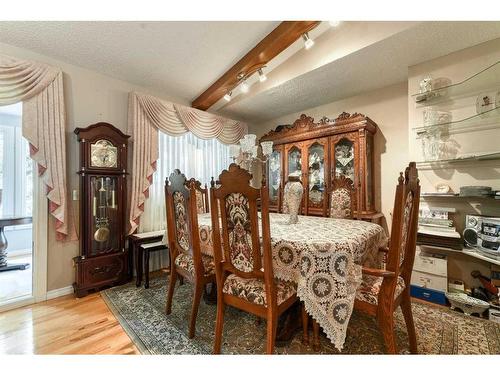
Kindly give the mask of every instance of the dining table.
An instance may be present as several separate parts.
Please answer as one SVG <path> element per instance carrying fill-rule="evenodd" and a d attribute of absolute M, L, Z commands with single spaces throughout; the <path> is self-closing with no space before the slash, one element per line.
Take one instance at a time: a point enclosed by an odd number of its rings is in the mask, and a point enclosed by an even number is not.
<path fill-rule="evenodd" d="M 376 267 L 380 265 L 379 249 L 387 243 L 386 233 L 380 225 L 366 221 L 307 216 L 299 216 L 298 224 L 288 224 L 289 214 L 269 213 L 274 277 L 282 280 L 295 282 L 297 286 L 297 296 L 304 304 L 306 311 L 314 318 L 337 349 L 341 351 L 345 341 L 349 320 L 353 310 L 356 292 L 362 281 L 362 266 Z M 201 252 L 206 255 L 213 256 L 212 228 L 211 217 L 209 213 L 198 215 L 199 232 L 201 245 Z"/>

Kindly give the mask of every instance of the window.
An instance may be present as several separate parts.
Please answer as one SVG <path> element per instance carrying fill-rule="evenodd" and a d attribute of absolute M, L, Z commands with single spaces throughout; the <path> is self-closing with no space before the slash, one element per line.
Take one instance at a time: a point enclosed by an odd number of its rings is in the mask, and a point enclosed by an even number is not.
<path fill-rule="evenodd" d="M 32 175 L 32 161 L 29 155 L 29 147 L 28 143 L 22 136 L 22 103 L 0 107 L 0 216 L 32 216 L 32 210 L 33 180 Z"/>
<path fill-rule="evenodd" d="M 217 179 L 221 172 L 229 166 L 230 162 L 229 151 L 229 147 L 214 139 L 207 140 L 199 139 L 191 133 L 187 133 L 179 137 L 175 137 L 159 132 L 159 152 L 160 156 L 157 165 L 157 170 L 153 177 L 153 183 L 150 187 L 149 192 L 149 199 L 145 202 L 143 215 L 141 216 L 139 232 L 143 232 L 164 229 L 166 224 L 165 214 L 165 203 L 164 186 L 165 180 L 172 173 L 175 168 L 180 169 L 187 179 L 194 177 L 196 179 L 209 186 L 211 178 Z"/>

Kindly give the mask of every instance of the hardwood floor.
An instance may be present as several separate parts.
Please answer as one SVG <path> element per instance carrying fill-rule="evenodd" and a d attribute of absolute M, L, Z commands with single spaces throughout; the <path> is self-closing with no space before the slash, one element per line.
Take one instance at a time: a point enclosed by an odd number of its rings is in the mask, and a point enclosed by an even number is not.
<path fill-rule="evenodd" d="M 0 314 L 0 354 L 140 354 L 137 349 L 107 306 L 99 294 L 92 294 L 86 297 L 78 299 L 71 295 L 1 313 Z"/>

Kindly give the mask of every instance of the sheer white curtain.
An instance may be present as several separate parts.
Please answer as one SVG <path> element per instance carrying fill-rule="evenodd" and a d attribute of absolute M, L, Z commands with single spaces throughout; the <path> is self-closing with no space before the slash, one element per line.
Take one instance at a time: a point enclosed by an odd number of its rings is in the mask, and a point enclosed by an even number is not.
<path fill-rule="evenodd" d="M 153 182 L 149 189 L 149 199 L 145 200 L 144 208 L 139 227 L 139 233 L 166 229 L 166 216 L 164 186 L 165 180 L 177 167 L 188 179 L 193 177 L 209 187 L 212 175 L 216 180 L 220 173 L 230 165 L 229 146 L 222 143 L 216 139 L 205 140 L 198 138 L 189 132 L 181 136 L 171 136 L 159 131 L 159 158 L 157 164 L 157 169 L 153 176 Z M 150 271 L 168 266 L 166 254 L 153 253 L 150 262 Z"/>

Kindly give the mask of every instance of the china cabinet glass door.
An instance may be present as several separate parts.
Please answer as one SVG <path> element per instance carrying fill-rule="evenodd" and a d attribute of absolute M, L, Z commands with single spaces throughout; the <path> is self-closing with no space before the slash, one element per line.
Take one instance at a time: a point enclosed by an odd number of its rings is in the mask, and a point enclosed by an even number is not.
<path fill-rule="evenodd" d="M 288 152 L 287 171 L 287 175 L 285 179 L 288 179 L 288 176 L 292 174 L 295 175 L 299 176 L 302 181 L 302 154 L 301 150 L 296 146 L 292 146 Z"/>
<path fill-rule="evenodd" d="M 118 232 L 119 226 L 118 207 L 119 197 L 117 189 L 118 183 L 118 176 L 92 176 L 90 179 L 90 201 L 92 212 L 90 219 L 90 228 L 92 228 L 92 239 L 90 249 L 90 255 L 96 255 L 109 252 L 116 251 L 120 248 Z"/>
<path fill-rule="evenodd" d="M 355 191 L 356 192 L 354 205 L 358 208 L 358 201 L 363 203 L 362 189 L 364 188 L 359 183 L 363 184 L 359 174 L 359 170 L 358 149 L 359 141 L 356 134 L 348 133 L 350 134 L 338 135 L 331 138 L 331 147 L 332 179 L 337 178 L 343 175 L 348 178 L 353 182 Z"/>
<path fill-rule="evenodd" d="M 326 142 L 323 143 L 315 142 L 307 148 L 308 166 L 308 207 L 323 207 L 325 196 L 326 185 L 325 170 L 325 146 Z"/>
<path fill-rule="evenodd" d="M 354 142 L 346 138 L 342 138 L 334 143 L 333 147 L 334 157 L 334 163 L 333 167 L 334 169 L 335 177 L 339 177 L 342 175 L 349 178 L 355 183 L 355 149 Z"/>

